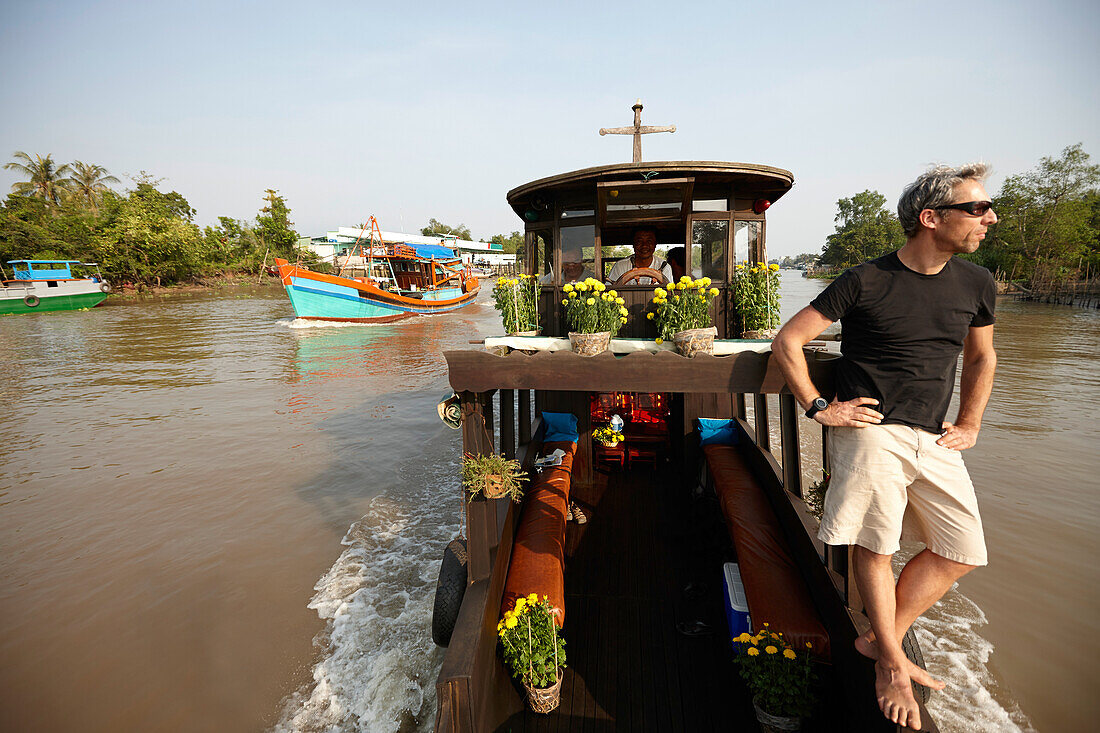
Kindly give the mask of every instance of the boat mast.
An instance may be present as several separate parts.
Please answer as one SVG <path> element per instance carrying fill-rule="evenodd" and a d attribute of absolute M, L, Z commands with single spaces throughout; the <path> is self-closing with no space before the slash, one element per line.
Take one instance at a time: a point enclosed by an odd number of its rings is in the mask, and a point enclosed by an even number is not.
<path fill-rule="evenodd" d="M 643 105 L 639 98 L 633 106 L 634 116 L 634 125 L 629 127 L 609 128 L 601 128 L 598 133 L 602 136 L 609 134 L 628 134 L 633 135 L 633 163 L 642 163 L 641 144 L 641 135 L 662 132 L 675 133 L 676 129 L 675 125 L 667 126 L 642 126 L 641 121 L 641 112 Z"/>

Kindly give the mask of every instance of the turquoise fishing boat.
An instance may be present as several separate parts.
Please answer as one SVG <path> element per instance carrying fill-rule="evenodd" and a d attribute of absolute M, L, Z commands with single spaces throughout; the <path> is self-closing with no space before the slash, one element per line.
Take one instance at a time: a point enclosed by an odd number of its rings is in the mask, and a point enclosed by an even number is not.
<path fill-rule="evenodd" d="M 7 262 L 13 268 L 13 279 L 0 281 L 0 315 L 49 311 L 77 310 L 94 307 L 103 301 L 110 291 L 110 285 L 106 282 L 95 263 L 83 263 L 78 260 L 17 260 Z M 88 277 L 73 277 L 72 265 L 95 270 L 95 274 Z"/>

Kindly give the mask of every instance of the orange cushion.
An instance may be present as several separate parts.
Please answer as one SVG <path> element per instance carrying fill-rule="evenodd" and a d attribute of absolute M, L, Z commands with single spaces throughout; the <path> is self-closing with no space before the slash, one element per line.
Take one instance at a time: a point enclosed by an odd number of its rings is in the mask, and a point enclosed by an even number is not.
<path fill-rule="evenodd" d="M 576 442 L 544 442 L 541 454 L 546 456 L 558 448 L 566 452 L 560 466 L 543 468 L 541 473 L 535 472 L 526 491 L 505 585 L 500 614 L 512 609 L 517 598 L 535 593 L 540 597 L 546 595 L 554 609 L 555 617 L 559 626 L 564 624 L 564 553 L 566 518 L 568 512 L 571 469 Z"/>
<path fill-rule="evenodd" d="M 772 507 L 735 446 L 713 444 L 704 447 L 705 456 L 734 546 L 754 628 L 760 629 L 766 621 L 772 630 L 783 633 L 786 640 L 796 649 L 804 649 L 807 642 L 812 643 L 814 654 L 824 659 L 829 659 L 829 637 L 819 617 L 802 575 L 790 555 L 787 542 Z"/>

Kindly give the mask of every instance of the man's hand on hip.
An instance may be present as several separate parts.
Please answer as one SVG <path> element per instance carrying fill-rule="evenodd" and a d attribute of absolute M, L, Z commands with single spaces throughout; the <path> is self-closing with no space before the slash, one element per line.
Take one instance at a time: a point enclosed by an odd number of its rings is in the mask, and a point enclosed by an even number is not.
<path fill-rule="evenodd" d="M 949 422 L 943 422 L 944 429 L 940 438 L 936 441 L 938 445 L 954 450 L 960 451 L 971 447 L 976 444 L 979 427 L 960 424 L 953 424 Z"/>
<path fill-rule="evenodd" d="M 867 397 L 859 397 L 848 401 L 841 402 L 835 401 L 826 408 L 814 414 L 813 419 L 823 425 L 832 426 L 866 427 L 881 422 L 883 418 L 882 414 L 865 405 L 878 405 L 880 401 Z"/>

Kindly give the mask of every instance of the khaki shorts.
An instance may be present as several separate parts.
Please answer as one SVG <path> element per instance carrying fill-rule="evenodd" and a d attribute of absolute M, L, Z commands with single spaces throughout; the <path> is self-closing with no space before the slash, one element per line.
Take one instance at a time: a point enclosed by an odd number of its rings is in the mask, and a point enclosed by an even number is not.
<path fill-rule="evenodd" d="M 864 427 L 829 427 L 830 478 L 819 536 L 823 542 L 833 545 L 859 545 L 878 554 L 890 555 L 898 551 L 900 539 L 923 542 L 933 553 L 954 561 L 976 566 L 987 565 L 985 541 L 974 489 L 960 452 L 936 445 L 939 435 L 902 425 L 889 424 Z"/>

